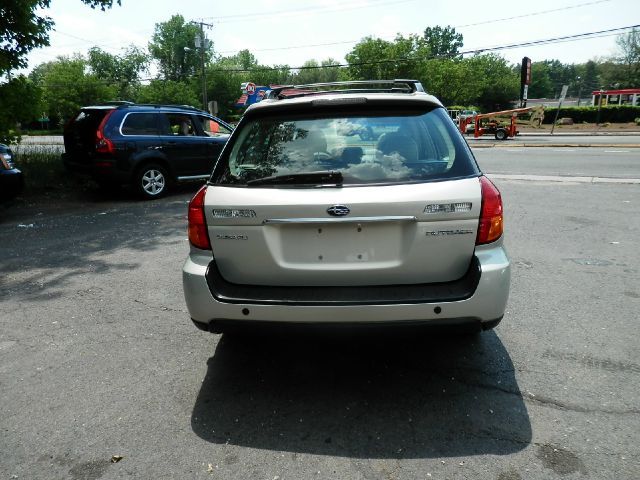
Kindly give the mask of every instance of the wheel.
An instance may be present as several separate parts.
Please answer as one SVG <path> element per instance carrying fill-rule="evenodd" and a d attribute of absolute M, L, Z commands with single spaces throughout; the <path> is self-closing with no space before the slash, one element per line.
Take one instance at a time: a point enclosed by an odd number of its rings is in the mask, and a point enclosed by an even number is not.
<path fill-rule="evenodd" d="M 498 140 L 506 140 L 508 135 L 507 134 L 506 130 L 502 129 L 498 129 L 495 134 L 495 138 Z"/>
<path fill-rule="evenodd" d="M 168 177 L 165 169 L 159 165 L 155 164 L 147 164 L 138 170 L 134 178 L 134 187 L 137 193 L 146 199 L 158 198 L 164 195 L 168 188 Z"/>

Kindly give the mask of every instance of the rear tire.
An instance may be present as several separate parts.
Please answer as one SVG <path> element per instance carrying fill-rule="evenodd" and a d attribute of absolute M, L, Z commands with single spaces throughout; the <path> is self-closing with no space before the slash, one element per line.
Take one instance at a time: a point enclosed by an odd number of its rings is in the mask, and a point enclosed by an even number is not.
<path fill-rule="evenodd" d="M 146 199 L 150 199 L 159 198 L 166 194 L 168 187 L 168 176 L 165 168 L 157 164 L 151 163 L 145 165 L 138 170 L 134 176 L 134 188 L 137 194 Z"/>
<path fill-rule="evenodd" d="M 506 140 L 508 136 L 506 130 L 502 129 L 498 129 L 495 134 L 495 138 L 498 140 Z"/>

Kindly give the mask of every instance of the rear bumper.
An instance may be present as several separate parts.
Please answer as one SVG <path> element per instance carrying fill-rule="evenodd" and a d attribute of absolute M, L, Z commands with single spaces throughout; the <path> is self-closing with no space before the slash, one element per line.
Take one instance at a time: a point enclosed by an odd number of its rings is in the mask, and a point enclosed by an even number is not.
<path fill-rule="evenodd" d="M 281 298 L 245 298 L 240 295 L 221 296 L 220 292 L 226 289 L 207 283 L 207 272 L 212 260 L 210 252 L 192 250 L 183 267 L 183 285 L 186 303 L 192 320 L 217 332 L 218 326 L 252 324 L 259 322 L 285 324 L 319 324 L 323 325 L 356 324 L 411 324 L 456 325 L 461 323 L 494 324 L 503 316 L 508 298 L 510 281 L 510 265 L 502 241 L 476 248 L 476 257 L 479 274 L 475 286 L 468 294 L 438 298 L 425 294 L 423 301 L 415 297 L 397 298 L 389 303 L 373 298 L 368 301 L 338 301 L 316 298 L 312 301 L 285 301 Z"/>
<path fill-rule="evenodd" d="M 78 161 L 67 154 L 63 152 L 62 157 L 63 165 L 67 171 L 79 174 L 89 175 L 97 181 L 123 184 L 129 182 L 131 171 L 120 169 L 117 161 L 110 159 L 91 158 L 83 162 Z"/>

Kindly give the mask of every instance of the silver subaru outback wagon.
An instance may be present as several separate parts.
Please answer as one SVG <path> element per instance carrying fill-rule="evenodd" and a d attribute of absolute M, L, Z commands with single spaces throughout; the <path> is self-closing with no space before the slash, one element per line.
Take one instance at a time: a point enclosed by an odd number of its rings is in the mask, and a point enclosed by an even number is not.
<path fill-rule="evenodd" d="M 469 326 L 484 330 L 495 327 L 503 317 L 510 285 L 510 264 L 503 245 L 503 213 L 500 192 L 480 171 L 470 150 L 440 102 L 424 92 L 420 83 L 414 79 L 287 86 L 273 89 L 263 101 L 249 107 L 222 152 L 208 183 L 194 196 L 189 205 L 188 224 L 190 252 L 183 268 L 183 287 L 189 314 L 197 327 L 215 333 L 238 327 L 289 325 L 408 325 Z"/>

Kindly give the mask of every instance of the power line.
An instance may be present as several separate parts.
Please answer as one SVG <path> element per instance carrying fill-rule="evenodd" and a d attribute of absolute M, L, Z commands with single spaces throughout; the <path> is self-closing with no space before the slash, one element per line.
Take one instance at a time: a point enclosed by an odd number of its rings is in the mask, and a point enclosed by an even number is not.
<path fill-rule="evenodd" d="M 640 25 L 634 25 L 632 26 L 622 27 L 600 31 L 583 33 L 545 39 L 531 41 L 502 46 L 476 49 L 468 52 L 462 52 L 462 54 L 473 53 L 481 53 L 486 51 L 505 50 L 514 48 L 518 48 L 526 46 L 535 46 L 556 43 L 560 43 L 564 40 L 569 40 L 586 39 L 593 36 L 613 32 L 618 32 L 632 29 L 640 27 Z"/>
<path fill-rule="evenodd" d="M 529 46 L 535 46 L 596 38 L 612 35 L 617 35 L 620 33 L 611 33 L 626 31 L 640 27 L 640 25 L 631 25 L 633 26 L 622 27 L 599 31 L 576 34 L 558 37 L 528 41 L 519 43 L 499 46 L 479 48 L 459 52 L 458 55 L 467 55 L 498 51 Z M 389 59 L 370 62 L 366 62 L 345 64 L 337 64 L 321 66 L 316 66 L 290 67 L 291 70 L 303 70 L 323 68 L 342 68 L 350 66 L 362 66 L 395 63 L 404 63 L 427 59 L 446 58 L 452 58 L 449 56 L 431 56 L 427 58 L 405 58 Z M 281 68 L 275 67 L 265 67 L 254 69 L 219 69 L 213 71 L 224 71 L 237 73 L 255 71 L 267 71 L 278 70 Z"/>
<path fill-rule="evenodd" d="M 363 7 L 362 3 L 352 3 L 344 5 L 329 7 L 322 7 L 314 6 L 296 9 L 288 9 L 264 13 L 237 14 L 218 17 L 204 17 L 204 19 L 223 20 L 227 19 L 240 21 L 253 18 L 262 20 L 271 16 L 285 16 L 290 14 L 315 13 L 327 13 L 339 10 L 349 10 Z M 567 10 L 585 7 L 608 2 L 612 0 L 595 0 L 589 2 L 585 2 L 547 10 L 538 11 L 520 15 L 489 20 L 468 24 L 454 26 L 453 28 L 464 28 L 501 22 L 511 20 L 536 16 Z M 347 41 L 277 47 L 257 49 L 251 49 L 255 52 L 261 52 L 298 49 L 351 44 L 358 43 L 362 39 Z M 365 7 L 375 7 L 412 2 L 417 0 L 373 0 Z M 76 39 L 82 42 L 93 43 L 93 41 L 55 29 L 57 33 Z M 95 47 L 100 46 L 113 51 L 119 47 L 109 47 L 117 42 L 94 43 Z M 239 52 L 227 50 L 217 53 L 224 54 L 234 54 Z M 146 29 L 138 31 L 149 31 Z M 54 57 L 59 55 L 51 55 Z"/>
<path fill-rule="evenodd" d="M 273 17 L 285 17 L 294 16 L 302 14 L 319 13 L 330 13 L 336 11 L 341 11 L 357 9 L 368 8 L 405 3 L 411 3 L 418 0 L 371 0 L 365 5 L 361 2 L 353 2 L 350 4 L 345 4 L 325 7 L 321 6 L 313 6 L 295 9 L 287 9 L 269 12 L 249 13 L 238 14 L 214 17 L 203 17 L 206 19 L 220 21 L 227 23 L 262 20 Z"/>
<path fill-rule="evenodd" d="M 602 3 L 610 2 L 612 0 L 598 0 L 590 2 L 577 4 L 558 8 L 554 9 L 533 12 L 526 14 L 479 22 L 474 23 L 455 26 L 454 28 L 463 28 L 489 24 L 494 23 L 505 21 L 542 15 L 562 11 L 589 6 Z"/>
<path fill-rule="evenodd" d="M 458 25 L 452 27 L 456 29 L 496 23 L 511 20 L 536 16 L 589 6 L 602 3 L 610 2 L 612 0 L 597 0 L 589 2 L 570 5 L 554 9 L 533 12 L 516 16 L 502 18 L 490 20 L 470 24 Z M 346 41 L 315 44 L 298 45 L 257 49 L 252 49 L 252 51 L 259 52 L 283 50 L 291 50 L 298 49 L 351 44 L 355 44 L 361 41 L 362 40 L 350 40 Z M 220 54 L 234 54 L 238 51 L 221 51 Z"/>
<path fill-rule="evenodd" d="M 608 36 L 619 35 L 619 32 L 640 28 L 640 24 L 631 26 L 623 27 L 551 38 L 535 40 L 513 44 L 499 46 L 479 48 L 460 52 L 457 55 L 463 55 L 478 54 L 528 46 L 534 46 L 583 40 Z M 261 67 L 250 69 L 240 68 L 236 69 L 224 68 L 215 68 L 209 71 L 231 73 L 245 73 L 262 71 L 295 70 L 299 71 L 304 70 L 315 70 L 325 68 L 346 68 L 352 66 L 368 66 L 395 63 L 407 63 L 432 59 L 445 59 L 455 57 L 448 55 L 432 56 L 418 58 L 401 58 L 380 60 L 376 61 L 326 65 L 291 67 L 287 66 L 265 67 Z M 146 81 L 157 80 L 157 78 L 143 78 L 138 80 L 142 82 Z M 106 84 L 114 84 L 114 82 L 100 81 Z M 57 87 L 63 85 L 51 84 L 49 86 Z M 187 78 L 194 78 L 198 75 L 192 75 Z"/>

